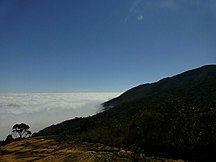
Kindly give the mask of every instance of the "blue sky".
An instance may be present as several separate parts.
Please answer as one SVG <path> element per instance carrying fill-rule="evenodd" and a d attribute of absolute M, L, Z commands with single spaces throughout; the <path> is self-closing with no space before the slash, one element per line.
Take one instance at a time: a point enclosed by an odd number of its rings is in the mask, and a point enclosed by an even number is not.
<path fill-rule="evenodd" d="M 171 76 L 181 72 L 208 64 L 216 64 L 216 0 L 210 0 L 110 0 L 10 0 L 0 0 L 0 92 L 61 92 L 84 91 L 124 91 L 139 84 L 156 81 L 164 77 Z"/>

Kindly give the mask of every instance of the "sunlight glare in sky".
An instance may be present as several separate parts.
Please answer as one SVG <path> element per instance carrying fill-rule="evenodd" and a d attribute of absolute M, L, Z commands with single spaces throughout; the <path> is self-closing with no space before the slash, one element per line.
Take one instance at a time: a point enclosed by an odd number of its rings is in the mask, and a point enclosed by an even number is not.
<path fill-rule="evenodd" d="M 143 16 L 141 15 L 139 16 L 137 16 L 137 20 L 140 21 L 144 20 L 143 19 Z"/>

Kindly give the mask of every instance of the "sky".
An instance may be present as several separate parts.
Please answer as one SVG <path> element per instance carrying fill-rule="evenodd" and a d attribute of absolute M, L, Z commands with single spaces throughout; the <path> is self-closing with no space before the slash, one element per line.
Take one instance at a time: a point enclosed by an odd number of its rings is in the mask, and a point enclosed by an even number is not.
<path fill-rule="evenodd" d="M 18 0 L 0 0 L 0 93 L 11 92 L 44 92 L 105 91 L 122 92 L 134 86 L 145 83 L 154 82 L 166 77 L 208 64 L 216 64 L 216 0 L 118 0 Z"/>

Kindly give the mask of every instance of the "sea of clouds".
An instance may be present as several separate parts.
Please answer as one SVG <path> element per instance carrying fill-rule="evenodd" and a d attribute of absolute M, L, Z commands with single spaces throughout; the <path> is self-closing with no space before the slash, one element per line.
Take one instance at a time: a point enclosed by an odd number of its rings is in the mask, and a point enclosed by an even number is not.
<path fill-rule="evenodd" d="M 12 93 L 8 94 L 0 94 L 0 140 L 4 140 L 7 135 L 11 133 L 12 126 L 17 123 L 21 123 L 23 122 L 29 125 L 32 132 L 36 132 L 48 126 L 76 117 L 84 117 L 88 116 L 93 115 L 101 111 L 102 111 L 101 103 L 111 99 L 120 95 L 120 93 Z"/>

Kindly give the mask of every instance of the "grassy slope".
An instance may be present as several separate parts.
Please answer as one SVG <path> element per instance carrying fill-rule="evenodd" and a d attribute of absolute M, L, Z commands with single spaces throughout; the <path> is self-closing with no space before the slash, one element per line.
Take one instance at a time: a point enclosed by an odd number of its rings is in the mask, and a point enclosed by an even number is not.
<path fill-rule="evenodd" d="M 40 162 L 71 162 L 103 162 L 107 161 L 112 162 L 131 162 L 131 158 L 132 152 L 123 150 L 119 148 L 111 147 L 97 143 L 92 143 L 80 142 L 72 140 L 66 141 L 60 141 L 50 137 L 39 137 L 35 138 L 30 138 L 8 144 L 4 146 L 0 147 L 0 162 L 27 162 L 31 161 Z M 184 162 L 181 160 L 174 160 L 154 158 L 149 157 L 145 158 L 154 162 Z"/>

